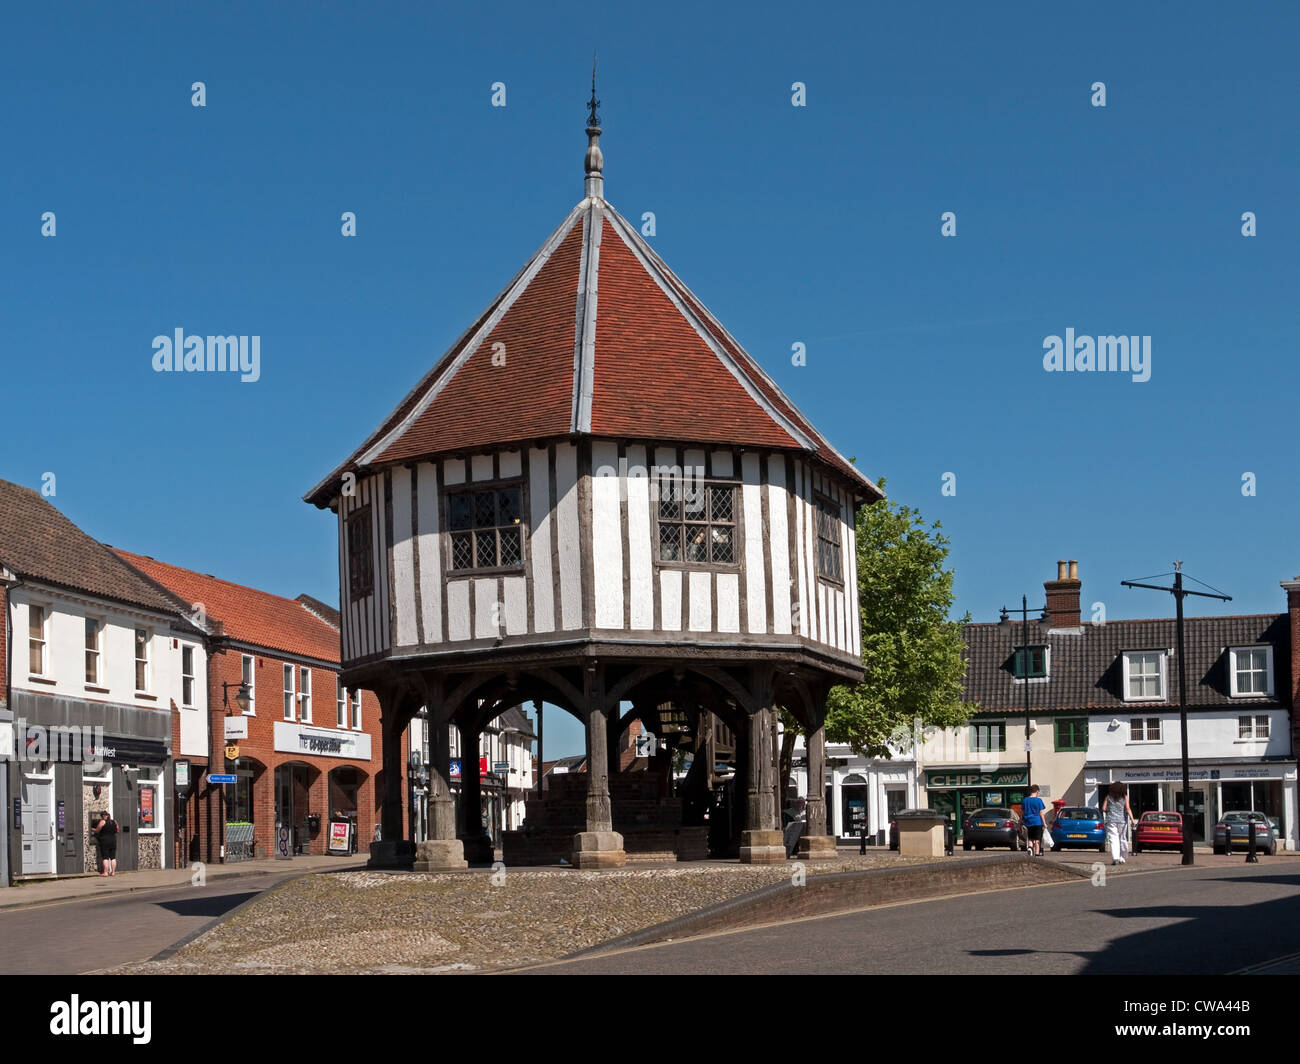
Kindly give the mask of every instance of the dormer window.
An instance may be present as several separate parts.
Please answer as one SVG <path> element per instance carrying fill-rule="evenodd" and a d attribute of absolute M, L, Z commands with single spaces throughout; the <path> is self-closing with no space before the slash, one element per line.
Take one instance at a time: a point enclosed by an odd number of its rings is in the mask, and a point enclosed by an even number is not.
<path fill-rule="evenodd" d="M 1046 679 L 1048 674 L 1049 648 L 1045 645 L 1032 645 L 1016 648 L 1013 661 L 1013 674 L 1016 680 L 1035 679 Z"/>
<path fill-rule="evenodd" d="M 1231 697 L 1244 697 L 1266 698 L 1273 696 L 1272 646 L 1230 647 L 1228 654 L 1230 693 Z"/>
<path fill-rule="evenodd" d="M 1166 652 L 1162 650 L 1125 652 L 1122 661 L 1123 698 L 1127 701 L 1161 701 L 1166 699 Z"/>
<path fill-rule="evenodd" d="M 523 566 L 522 484 L 514 483 L 479 487 L 448 493 L 448 528 L 450 532 L 450 569 L 455 570 L 515 568 Z"/>

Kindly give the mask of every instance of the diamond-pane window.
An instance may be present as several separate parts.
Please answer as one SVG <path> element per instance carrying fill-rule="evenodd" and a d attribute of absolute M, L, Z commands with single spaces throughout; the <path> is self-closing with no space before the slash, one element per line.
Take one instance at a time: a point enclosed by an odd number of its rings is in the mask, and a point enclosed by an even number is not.
<path fill-rule="evenodd" d="M 658 478 L 659 560 L 665 562 L 732 565 L 736 563 L 736 487 L 735 483 L 707 482 L 697 475 L 687 483 L 680 476 Z"/>
<path fill-rule="evenodd" d="M 841 525 L 841 507 L 837 502 L 819 494 L 815 498 L 817 508 L 816 525 L 818 540 L 817 556 L 819 577 L 836 582 L 843 582 Z"/>
<path fill-rule="evenodd" d="M 660 524 L 660 559 L 666 561 L 680 561 L 682 557 L 681 543 L 682 539 L 682 530 L 680 525 L 674 524 Z"/>
<path fill-rule="evenodd" d="M 450 566 L 451 570 L 490 569 L 521 566 L 523 562 L 522 487 L 516 483 L 503 486 L 483 487 L 449 493 L 447 517 L 450 534 Z"/>
<path fill-rule="evenodd" d="M 522 559 L 520 545 L 520 531 L 516 528 L 501 529 L 499 534 L 500 550 L 500 564 L 505 565 L 511 565 L 519 563 Z"/>

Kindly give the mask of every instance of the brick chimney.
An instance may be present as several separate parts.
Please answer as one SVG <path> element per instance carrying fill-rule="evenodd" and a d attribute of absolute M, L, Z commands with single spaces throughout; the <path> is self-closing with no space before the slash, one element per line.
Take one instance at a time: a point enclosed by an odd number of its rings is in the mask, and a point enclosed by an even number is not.
<path fill-rule="evenodd" d="M 1044 582 L 1046 597 L 1046 614 L 1050 627 L 1054 629 L 1077 628 L 1081 626 L 1080 594 L 1081 582 L 1078 577 L 1077 560 L 1058 561 L 1058 571 L 1056 580 Z"/>

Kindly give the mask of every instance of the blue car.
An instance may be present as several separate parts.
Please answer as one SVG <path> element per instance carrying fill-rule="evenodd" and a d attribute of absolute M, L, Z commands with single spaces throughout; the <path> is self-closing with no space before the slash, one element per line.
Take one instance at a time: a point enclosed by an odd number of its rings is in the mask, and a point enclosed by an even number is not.
<path fill-rule="evenodd" d="M 1100 809 L 1091 807 L 1063 807 L 1059 812 L 1050 830 L 1054 851 L 1076 846 L 1095 847 L 1103 853 L 1106 849 L 1106 833 Z"/>

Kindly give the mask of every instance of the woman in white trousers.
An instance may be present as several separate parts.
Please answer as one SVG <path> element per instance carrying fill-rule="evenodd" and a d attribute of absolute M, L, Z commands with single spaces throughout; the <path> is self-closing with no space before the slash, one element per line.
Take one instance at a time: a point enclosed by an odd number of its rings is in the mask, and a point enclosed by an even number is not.
<path fill-rule="evenodd" d="M 1125 863 L 1129 851 L 1128 828 L 1130 822 L 1134 819 L 1124 783 L 1116 781 L 1109 785 L 1108 792 L 1103 804 L 1102 813 L 1113 864 Z"/>

